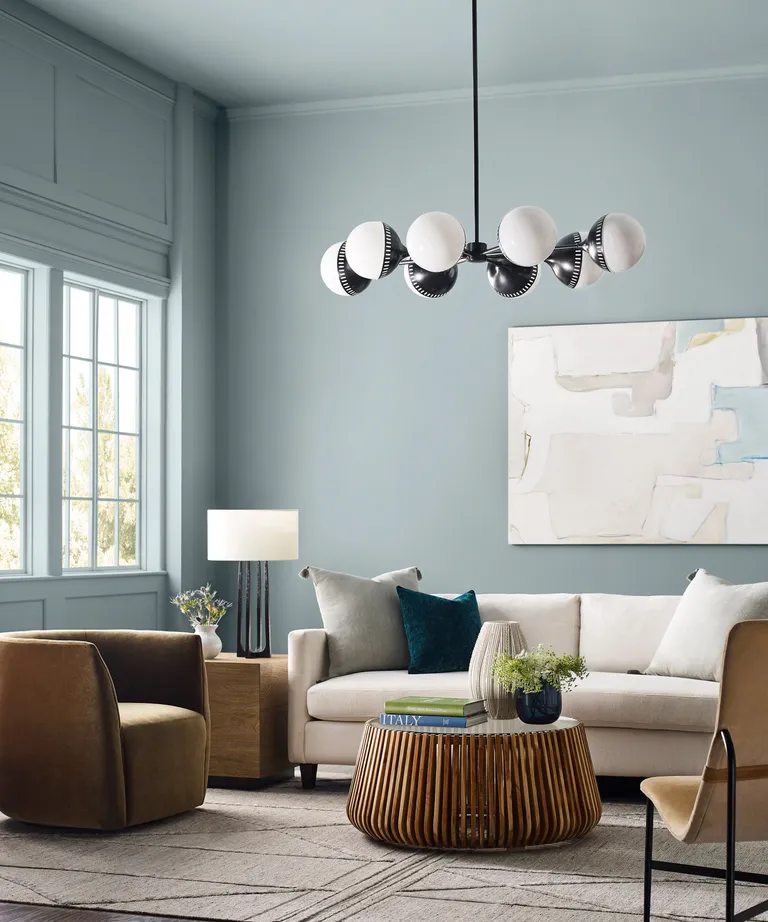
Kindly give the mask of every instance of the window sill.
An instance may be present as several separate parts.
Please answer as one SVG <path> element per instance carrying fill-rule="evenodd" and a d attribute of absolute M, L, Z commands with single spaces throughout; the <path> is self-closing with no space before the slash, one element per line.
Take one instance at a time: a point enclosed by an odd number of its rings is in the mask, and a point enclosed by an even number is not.
<path fill-rule="evenodd" d="M 86 580 L 124 578 L 133 579 L 159 577 L 167 577 L 167 571 L 159 570 L 137 570 L 121 570 L 87 571 L 80 572 L 72 571 L 65 572 L 60 575 L 40 575 L 15 573 L 6 575 L 0 575 L 0 585 L 18 582 L 44 582 L 60 580 L 73 580 L 82 579 Z"/>

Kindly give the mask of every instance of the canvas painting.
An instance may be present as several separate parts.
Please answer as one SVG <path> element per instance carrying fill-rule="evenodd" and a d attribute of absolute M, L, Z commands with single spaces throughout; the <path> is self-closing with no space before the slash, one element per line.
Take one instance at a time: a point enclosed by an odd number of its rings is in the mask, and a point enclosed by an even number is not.
<path fill-rule="evenodd" d="M 762 544 L 768 542 L 768 318 L 518 328 L 509 330 L 509 542 L 513 544 Z"/>

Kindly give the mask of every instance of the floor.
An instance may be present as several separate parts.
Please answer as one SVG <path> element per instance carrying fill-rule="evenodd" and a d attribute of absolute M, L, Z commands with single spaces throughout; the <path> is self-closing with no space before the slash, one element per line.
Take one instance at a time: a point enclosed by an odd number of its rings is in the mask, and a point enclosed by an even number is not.
<path fill-rule="evenodd" d="M 43 906 L 4 902 L 0 901 L 0 922 L 168 922 L 168 917 L 118 912 Z M 602 798 L 616 801 L 639 802 L 642 796 L 639 790 L 639 779 L 613 778 L 600 778 L 599 782 Z M 345 778 L 351 776 L 351 768 L 337 766 L 321 766 L 321 774 L 327 777 Z M 318 786 L 322 786 L 322 779 Z"/>
<path fill-rule="evenodd" d="M 168 922 L 167 917 L 140 915 L 90 910 L 59 908 L 53 908 L 0 902 L 0 922 Z"/>

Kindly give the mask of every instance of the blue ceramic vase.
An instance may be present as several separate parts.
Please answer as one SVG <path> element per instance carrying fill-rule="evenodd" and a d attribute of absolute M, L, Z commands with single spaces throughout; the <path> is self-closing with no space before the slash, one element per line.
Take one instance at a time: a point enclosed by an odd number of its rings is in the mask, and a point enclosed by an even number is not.
<path fill-rule="evenodd" d="M 527 693 L 518 688 L 514 691 L 518 718 L 526 723 L 540 725 L 553 723 L 560 717 L 562 709 L 562 695 L 560 691 L 543 680 L 541 692 Z"/>

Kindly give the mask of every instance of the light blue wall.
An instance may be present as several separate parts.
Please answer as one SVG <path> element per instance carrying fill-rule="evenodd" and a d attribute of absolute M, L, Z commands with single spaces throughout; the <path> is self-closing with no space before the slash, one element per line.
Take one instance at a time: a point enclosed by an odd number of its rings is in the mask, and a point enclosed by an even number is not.
<path fill-rule="evenodd" d="M 208 353 L 215 318 L 216 292 L 215 238 L 217 106 L 194 91 L 153 72 L 19 0 L 0 1 L 0 253 L 33 260 L 61 272 L 72 272 L 167 299 L 167 305 L 153 302 L 152 309 L 164 311 L 167 353 L 148 378 L 148 398 L 155 407 L 165 402 L 166 445 L 157 447 L 150 460 L 164 469 L 166 509 L 160 496 L 149 511 L 154 534 L 153 573 L 62 575 L 56 558 L 43 568 L 46 575 L 0 580 L 0 629 L 101 627 L 128 628 L 183 627 L 167 602 L 170 589 L 198 585 L 206 579 L 205 520 L 215 489 L 213 445 L 203 439 L 190 450 L 200 433 L 213 429 L 214 372 Z"/>
<path fill-rule="evenodd" d="M 284 650 L 289 629 L 320 624 L 311 585 L 295 577 L 300 565 L 311 564 L 368 575 L 416 563 L 423 569 L 425 590 L 678 592 L 691 568 L 702 565 L 732 580 L 765 580 L 768 556 L 764 547 L 509 547 L 506 540 L 506 330 L 512 325 L 761 315 L 767 313 L 764 256 L 768 83 L 763 78 L 508 98 L 482 102 L 482 232 L 490 239 L 501 216 L 515 204 L 536 203 L 552 213 L 562 232 L 586 228 L 604 211 L 628 211 L 645 224 L 648 253 L 633 273 L 605 278 L 588 292 L 567 292 L 548 273 L 536 293 L 517 303 L 493 295 L 480 268 L 464 267 L 453 295 L 432 303 L 409 294 L 399 272 L 356 299 L 339 299 L 322 286 L 317 267 L 323 250 L 364 219 L 384 219 L 402 233 L 420 212 L 445 209 L 471 224 L 471 129 L 469 104 L 454 103 L 231 122 L 226 206 L 221 231 L 227 234 L 227 307 L 219 323 L 218 500 L 229 506 L 298 507 L 301 512 L 301 562 L 272 567 L 276 648 Z"/>

